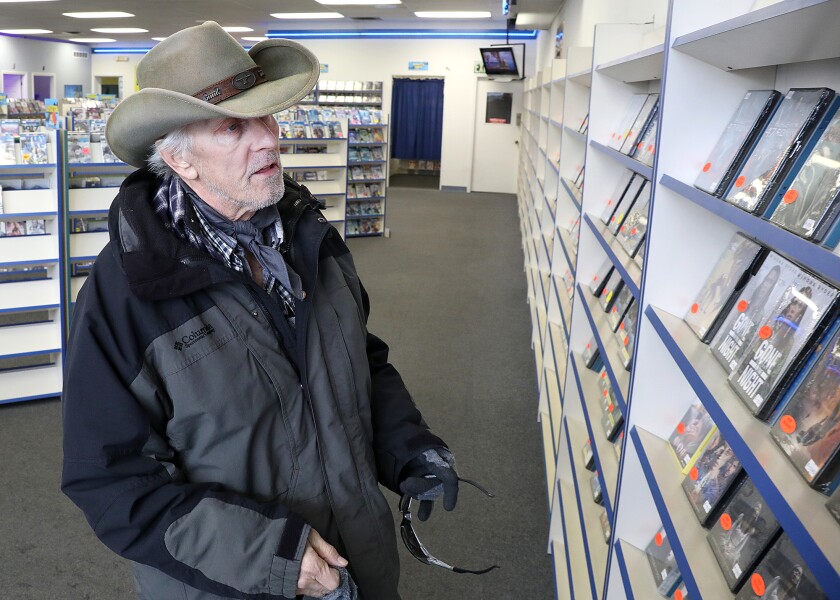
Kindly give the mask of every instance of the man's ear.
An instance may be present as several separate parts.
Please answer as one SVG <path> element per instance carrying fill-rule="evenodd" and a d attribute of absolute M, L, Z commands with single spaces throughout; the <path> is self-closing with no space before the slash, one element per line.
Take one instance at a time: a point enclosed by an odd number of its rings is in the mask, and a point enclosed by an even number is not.
<path fill-rule="evenodd" d="M 193 181 L 198 177 L 198 173 L 191 156 L 180 153 L 174 154 L 169 150 L 160 148 L 160 141 L 157 141 L 156 144 L 161 157 L 166 163 L 179 177 L 185 181 Z"/>

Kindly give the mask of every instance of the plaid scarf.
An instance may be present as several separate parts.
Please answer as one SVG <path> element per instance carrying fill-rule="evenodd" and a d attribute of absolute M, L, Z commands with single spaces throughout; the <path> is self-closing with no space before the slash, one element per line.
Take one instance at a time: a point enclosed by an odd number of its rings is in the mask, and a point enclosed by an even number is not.
<path fill-rule="evenodd" d="M 154 211 L 161 220 L 166 228 L 195 247 L 202 249 L 231 269 L 250 274 L 251 270 L 245 258 L 245 252 L 234 236 L 228 235 L 210 222 L 201 210 L 203 202 L 191 190 L 187 190 L 177 175 L 167 175 L 161 183 L 152 201 Z M 267 269 L 263 269 L 263 285 L 266 292 L 279 294 L 284 313 L 294 327 L 294 298 L 291 291 L 285 288 Z M 278 250 L 284 239 L 284 233 L 281 220 L 278 218 L 273 227 L 264 233 L 267 243 Z M 186 226 L 186 210 L 188 198 L 192 202 L 199 225 L 199 230 L 194 230 Z M 287 265 L 287 269 L 293 274 L 291 267 Z"/>

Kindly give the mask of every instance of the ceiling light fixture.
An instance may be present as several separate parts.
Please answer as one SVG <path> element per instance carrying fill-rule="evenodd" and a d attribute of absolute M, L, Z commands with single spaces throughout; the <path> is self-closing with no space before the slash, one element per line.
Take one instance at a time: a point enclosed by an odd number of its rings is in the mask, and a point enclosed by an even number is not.
<path fill-rule="evenodd" d="M 116 40 L 108 38 L 70 38 L 69 42 L 70 41 L 80 43 L 100 43 L 115 42 Z"/>
<path fill-rule="evenodd" d="M 116 12 L 112 11 L 110 12 L 106 11 L 104 12 L 80 12 L 62 13 L 64 16 L 83 19 L 88 18 L 94 19 L 97 18 L 123 18 L 134 17 L 135 15 L 125 12 Z"/>
<path fill-rule="evenodd" d="M 93 28 L 90 30 L 97 33 L 118 34 L 145 33 L 149 32 L 147 29 L 139 28 Z"/>
<path fill-rule="evenodd" d="M 329 6 L 336 5 L 347 6 L 378 5 L 397 5 L 402 4 L 401 0 L 314 0 L 320 4 Z"/>
<path fill-rule="evenodd" d="M 488 11 L 419 11 L 413 13 L 419 18 L 444 19 L 469 19 L 490 18 L 492 14 Z"/>
<path fill-rule="evenodd" d="M 0 33 L 14 35 L 34 35 L 47 34 L 54 33 L 50 30 L 40 29 L 2 29 Z"/>
<path fill-rule="evenodd" d="M 166 37 L 153 37 L 152 40 L 157 41 L 162 41 L 166 39 Z"/>
<path fill-rule="evenodd" d="M 242 37 L 241 39 L 244 41 L 258 42 L 267 40 L 270 38 L 264 37 Z"/>
<path fill-rule="evenodd" d="M 309 12 L 305 13 L 272 13 L 271 16 L 278 19 L 333 19 L 344 18 L 344 15 L 337 12 Z"/>
<path fill-rule="evenodd" d="M 228 26 L 223 28 L 223 30 L 229 33 L 243 33 L 255 31 L 251 28 L 242 26 Z"/>

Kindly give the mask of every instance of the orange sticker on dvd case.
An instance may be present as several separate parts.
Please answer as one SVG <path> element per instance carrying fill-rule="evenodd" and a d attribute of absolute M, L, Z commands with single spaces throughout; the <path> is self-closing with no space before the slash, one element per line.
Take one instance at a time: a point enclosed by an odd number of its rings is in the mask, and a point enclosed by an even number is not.
<path fill-rule="evenodd" d="M 691 311 L 692 314 L 696 314 L 699 310 L 699 304 L 695 303 L 691 306 L 690 312 Z"/>
<path fill-rule="evenodd" d="M 798 191 L 794 189 L 790 189 L 784 194 L 783 198 L 783 202 L 787 204 L 792 204 L 797 200 L 798 196 Z"/>
<path fill-rule="evenodd" d="M 755 594 L 760 597 L 764 595 L 766 588 L 765 582 L 761 574 L 757 573 L 753 573 L 750 580 L 752 589 Z"/>
<path fill-rule="evenodd" d="M 763 340 L 769 339 L 773 333 L 772 327 L 765 325 L 760 328 L 758 333 L 758 337 Z"/>
<path fill-rule="evenodd" d="M 729 531 L 732 526 L 732 520 L 730 514 L 724 513 L 720 518 L 720 525 L 724 531 Z"/>
<path fill-rule="evenodd" d="M 785 415 L 781 417 L 779 423 L 780 427 L 783 432 L 789 435 L 794 433 L 796 431 L 797 425 L 796 419 L 790 415 Z"/>
<path fill-rule="evenodd" d="M 713 163 L 707 162 L 704 166 L 702 170 L 704 173 L 708 172 L 711 168 Z"/>
<path fill-rule="evenodd" d="M 735 183 L 735 187 L 742 187 L 746 181 L 746 180 L 745 176 L 741 175 L 736 179 Z"/>

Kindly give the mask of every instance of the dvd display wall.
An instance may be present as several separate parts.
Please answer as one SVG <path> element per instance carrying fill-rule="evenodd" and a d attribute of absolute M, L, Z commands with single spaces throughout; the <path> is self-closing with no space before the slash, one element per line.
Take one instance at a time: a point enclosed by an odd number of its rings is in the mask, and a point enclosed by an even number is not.
<path fill-rule="evenodd" d="M 63 280 L 62 213 L 61 201 L 62 177 L 60 166 L 62 152 L 59 135 L 55 132 L 17 132 L 0 134 L 0 404 L 59 395 L 62 385 L 63 320 L 64 306 L 62 299 Z"/>
<path fill-rule="evenodd" d="M 834 374 L 840 350 L 836 308 L 840 257 L 832 239 L 838 161 L 834 91 L 840 90 L 840 46 L 819 33 L 840 23 L 837 1 L 787 0 L 773 4 L 732 1 L 671 4 L 667 29 L 650 25 L 595 25 L 585 123 L 568 121 L 577 88 L 569 86 L 575 48 L 528 83 L 519 178 L 519 205 L 540 397 L 538 412 L 544 434 L 551 525 L 548 548 L 554 554 L 558 598 L 835 598 L 840 591 L 840 526 L 826 507 L 840 467 L 840 378 Z M 571 237 L 566 227 L 578 209 L 580 238 Z M 786 130 L 793 143 L 776 141 Z"/>
<path fill-rule="evenodd" d="M 383 81 L 341 81 L 320 79 L 315 90 L 303 101 L 324 106 L 341 106 L 362 107 L 376 109 L 382 109 Z"/>
<path fill-rule="evenodd" d="M 384 236 L 389 160 L 389 128 L 387 123 L 365 123 L 361 122 L 348 124 L 348 158 L 347 203 L 345 231 L 346 237 Z"/>

